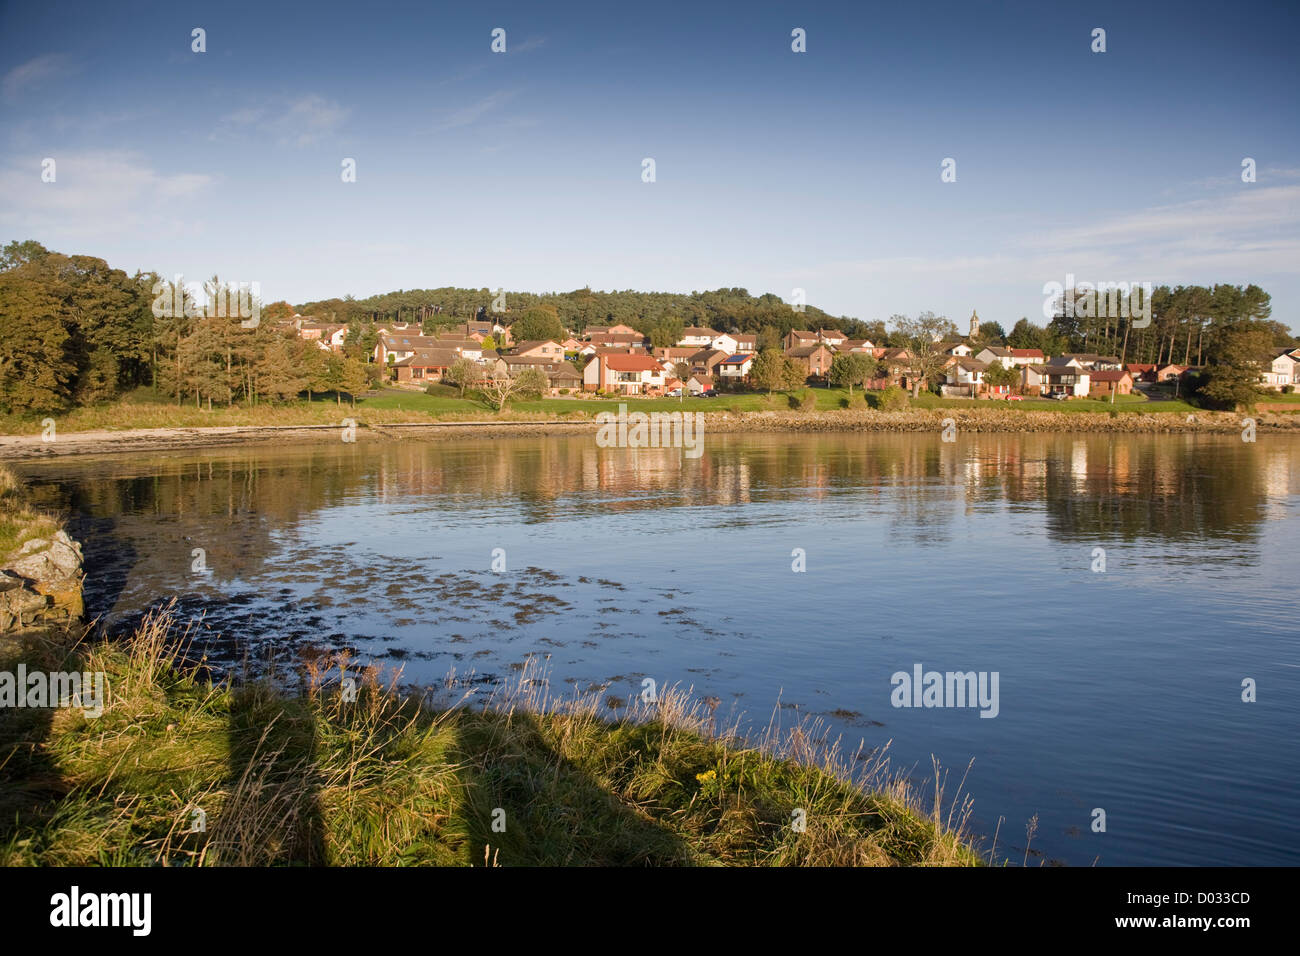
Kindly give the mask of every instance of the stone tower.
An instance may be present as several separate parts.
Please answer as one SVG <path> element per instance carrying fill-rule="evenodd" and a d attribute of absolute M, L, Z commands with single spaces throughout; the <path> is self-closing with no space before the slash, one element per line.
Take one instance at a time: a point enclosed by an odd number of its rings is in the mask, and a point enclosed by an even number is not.
<path fill-rule="evenodd" d="M 969 338 L 975 338 L 978 336 L 979 328 L 979 322 L 977 314 L 975 310 L 973 310 L 970 322 L 970 327 Z"/>

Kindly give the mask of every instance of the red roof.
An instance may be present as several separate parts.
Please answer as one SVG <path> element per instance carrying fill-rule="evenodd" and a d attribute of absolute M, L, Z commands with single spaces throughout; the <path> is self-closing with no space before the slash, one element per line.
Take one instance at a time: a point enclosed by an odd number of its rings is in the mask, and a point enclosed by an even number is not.
<path fill-rule="evenodd" d="M 641 355 L 612 355 L 603 356 L 603 360 L 607 368 L 616 371 L 630 372 L 639 371 L 661 371 L 663 366 L 653 357 Z"/>
<path fill-rule="evenodd" d="M 1091 370 L 1090 375 L 1092 381 L 1111 382 L 1117 382 L 1126 377 L 1131 377 L 1129 372 L 1116 370 Z"/>
<path fill-rule="evenodd" d="M 1044 353 L 1039 349 L 1013 349 L 1009 349 L 1013 357 L 1022 358 L 1044 358 Z"/>

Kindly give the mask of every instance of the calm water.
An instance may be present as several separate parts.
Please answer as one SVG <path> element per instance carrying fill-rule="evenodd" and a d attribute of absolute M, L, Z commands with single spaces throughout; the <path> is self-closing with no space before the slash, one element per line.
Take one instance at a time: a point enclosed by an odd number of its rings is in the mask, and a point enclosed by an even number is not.
<path fill-rule="evenodd" d="M 88 555 L 88 607 L 112 628 L 128 627 L 143 608 L 176 595 L 218 660 L 256 660 L 309 643 L 347 645 L 421 683 L 456 674 L 499 681 L 531 655 L 548 655 L 552 684 L 628 699 L 647 676 L 722 699 L 719 713 L 766 724 L 776 705 L 825 718 L 850 747 L 890 745 L 891 767 L 928 778 L 932 753 L 959 778 L 969 761 L 977 830 L 1019 861 L 1027 821 L 1037 813 L 1039 860 L 1102 864 L 1295 864 L 1300 843 L 1300 603 L 1297 599 L 1300 440 L 1266 435 L 1252 445 L 1233 437 L 971 436 L 946 445 L 936 435 L 709 436 L 699 460 L 674 451 L 598 449 L 592 437 L 210 450 L 177 457 L 103 457 L 21 464 L 46 502 L 67 508 Z M 988 720 L 971 708 L 893 708 L 891 674 L 924 669 L 999 673 L 999 716 Z M 204 548 L 209 573 L 192 572 L 192 549 Z M 1106 833 L 1091 832 L 1093 807 L 1106 810 Z M 1242 679 L 1257 681 L 1257 703 L 1242 702 Z M 490 571 L 494 548 L 505 550 L 506 572 Z M 806 572 L 792 571 L 794 548 L 806 552 Z M 1105 549 L 1105 573 L 1093 572 L 1095 547 Z"/>

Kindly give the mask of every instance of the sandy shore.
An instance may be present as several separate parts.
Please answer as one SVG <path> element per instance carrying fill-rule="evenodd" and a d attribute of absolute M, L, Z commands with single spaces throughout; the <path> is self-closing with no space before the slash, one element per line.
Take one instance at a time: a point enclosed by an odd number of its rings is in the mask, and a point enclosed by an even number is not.
<path fill-rule="evenodd" d="M 859 410 L 822 411 L 817 413 L 787 412 L 705 413 L 704 433 L 877 431 L 894 432 L 939 432 L 950 418 L 958 432 L 997 433 L 1118 433 L 1122 434 L 1241 433 L 1249 416 L 1224 412 L 1121 414 L 1051 412 L 976 408 L 966 409 L 912 409 L 894 412 Z M 344 428 L 338 424 L 297 426 L 239 426 L 90 431 L 57 435 L 55 441 L 45 442 L 40 435 L 0 435 L 0 460 L 34 459 L 68 455 L 145 452 L 244 444 L 334 442 L 343 440 Z M 353 439 L 359 443 L 407 439 L 424 440 L 585 434 L 597 429 L 595 421 L 484 421 L 478 422 L 358 423 Z M 1253 416 L 1258 431 L 1300 433 L 1300 415 L 1263 411 Z"/>

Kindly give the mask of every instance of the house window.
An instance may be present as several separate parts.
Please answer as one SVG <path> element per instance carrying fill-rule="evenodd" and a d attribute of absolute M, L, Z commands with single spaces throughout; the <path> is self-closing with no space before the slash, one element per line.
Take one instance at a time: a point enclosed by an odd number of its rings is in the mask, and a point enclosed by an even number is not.
<path fill-rule="evenodd" d="M 424 370 L 417 367 L 412 369 L 412 378 L 423 378 Z"/>

